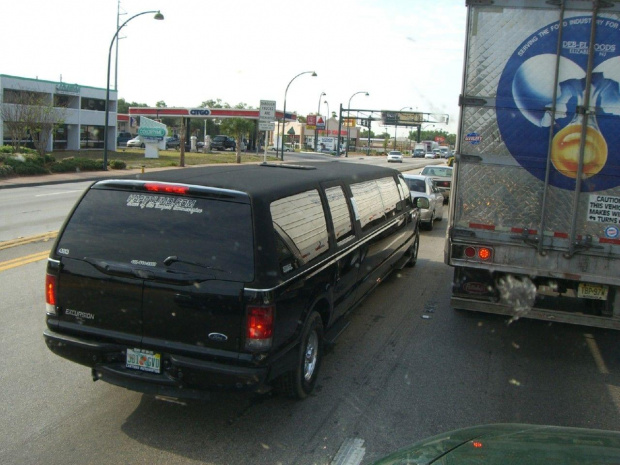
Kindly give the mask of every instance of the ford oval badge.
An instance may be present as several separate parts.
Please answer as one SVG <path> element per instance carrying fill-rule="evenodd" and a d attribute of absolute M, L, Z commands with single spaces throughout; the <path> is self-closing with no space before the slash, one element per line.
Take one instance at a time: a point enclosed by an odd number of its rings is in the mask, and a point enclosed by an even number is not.
<path fill-rule="evenodd" d="M 210 333 L 208 336 L 209 339 L 213 341 L 220 342 L 224 342 L 228 340 L 228 338 L 225 334 L 217 333 Z"/>

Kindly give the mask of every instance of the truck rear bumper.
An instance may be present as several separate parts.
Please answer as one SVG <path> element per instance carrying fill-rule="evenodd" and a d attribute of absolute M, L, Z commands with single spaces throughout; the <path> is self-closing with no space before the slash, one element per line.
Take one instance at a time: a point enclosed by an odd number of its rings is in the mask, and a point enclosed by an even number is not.
<path fill-rule="evenodd" d="M 175 354 L 161 353 L 161 373 L 153 373 L 127 368 L 125 361 L 127 347 L 123 345 L 97 342 L 59 333 L 46 329 L 44 333 L 45 342 L 51 351 L 64 358 L 91 368 L 94 382 L 100 379 L 109 383 L 147 394 L 183 398 L 208 398 L 211 391 L 236 391 L 263 392 L 269 389 L 266 383 L 269 367 L 247 367 L 199 359 Z"/>
<path fill-rule="evenodd" d="M 620 318 L 601 316 L 571 312 L 566 312 L 541 308 L 533 307 L 516 315 L 513 307 L 501 303 L 462 297 L 452 296 L 450 303 L 453 308 L 464 310 L 505 315 L 516 319 L 521 317 L 525 318 L 595 327 L 610 329 L 620 330 Z"/>

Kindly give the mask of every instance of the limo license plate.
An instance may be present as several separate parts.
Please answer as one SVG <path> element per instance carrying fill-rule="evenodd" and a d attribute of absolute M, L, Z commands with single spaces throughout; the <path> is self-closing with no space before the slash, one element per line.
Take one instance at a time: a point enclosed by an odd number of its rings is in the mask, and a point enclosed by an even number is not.
<path fill-rule="evenodd" d="M 604 285 L 598 285 L 587 283 L 580 283 L 578 287 L 578 298 L 584 298 L 598 300 L 607 300 L 608 290 L 608 286 Z"/>
<path fill-rule="evenodd" d="M 132 349 L 128 348 L 126 355 L 126 367 L 129 368 L 154 373 L 160 373 L 161 354 L 150 351 L 138 349 Z"/>

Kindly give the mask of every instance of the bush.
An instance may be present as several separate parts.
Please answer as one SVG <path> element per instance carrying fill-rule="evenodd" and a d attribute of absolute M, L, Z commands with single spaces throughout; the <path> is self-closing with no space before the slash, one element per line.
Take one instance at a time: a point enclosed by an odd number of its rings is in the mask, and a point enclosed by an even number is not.
<path fill-rule="evenodd" d="M 8 165 L 0 165 L 0 177 L 9 177 L 14 175 L 14 169 L 12 166 Z"/>
<path fill-rule="evenodd" d="M 82 171 L 95 171 L 102 170 L 103 164 L 103 160 L 93 160 L 82 158 L 66 158 L 58 162 L 53 163 L 50 167 L 50 170 L 54 173 L 58 173 Z"/>
<path fill-rule="evenodd" d="M 112 160 L 110 163 L 110 165 L 111 169 L 118 170 L 122 170 L 126 169 L 126 165 L 127 166 L 125 162 L 121 160 Z"/>

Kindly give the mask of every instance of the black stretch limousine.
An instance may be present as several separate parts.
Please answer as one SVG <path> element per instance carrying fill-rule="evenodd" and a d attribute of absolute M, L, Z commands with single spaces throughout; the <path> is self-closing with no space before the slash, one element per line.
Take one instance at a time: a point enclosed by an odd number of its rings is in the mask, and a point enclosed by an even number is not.
<path fill-rule="evenodd" d="M 426 199 L 413 198 L 397 170 L 338 162 L 293 165 L 240 165 L 182 169 L 96 182 L 83 194 L 64 224 L 49 257 L 46 278 L 47 328 L 43 334 L 49 349 L 60 356 L 92 368 L 92 378 L 153 395 L 199 398 L 214 390 L 241 390 L 265 392 L 273 388 L 294 398 L 305 398 L 314 388 L 323 354 L 323 343 L 334 338 L 349 311 L 394 269 L 415 265 L 419 243 L 419 207 L 429 208 Z"/>

